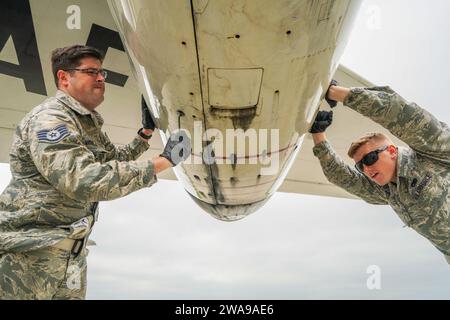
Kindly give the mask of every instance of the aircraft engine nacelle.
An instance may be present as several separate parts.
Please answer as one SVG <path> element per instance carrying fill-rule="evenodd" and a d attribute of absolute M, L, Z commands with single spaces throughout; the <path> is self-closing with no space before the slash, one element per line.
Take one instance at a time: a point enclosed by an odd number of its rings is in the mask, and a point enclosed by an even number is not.
<path fill-rule="evenodd" d="M 194 0 L 190 1 L 170 0 L 109 0 L 109 4 L 140 87 L 159 126 L 167 135 L 177 129 L 185 129 L 190 133 L 193 144 L 192 156 L 182 165 L 175 169 L 177 176 L 193 199 L 206 211 L 218 219 L 229 221 L 241 219 L 261 207 L 282 183 L 313 121 L 319 105 L 337 68 L 361 1 L 336 0 Z"/>

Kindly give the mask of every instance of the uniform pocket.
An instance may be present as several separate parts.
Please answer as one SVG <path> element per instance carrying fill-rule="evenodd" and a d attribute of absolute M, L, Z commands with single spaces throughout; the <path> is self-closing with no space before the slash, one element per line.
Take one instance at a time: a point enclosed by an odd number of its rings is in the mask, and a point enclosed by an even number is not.
<path fill-rule="evenodd" d="M 108 152 L 101 146 L 97 145 L 93 140 L 88 139 L 84 139 L 84 141 L 83 141 L 85 145 L 94 156 L 96 161 L 99 162 L 103 163 L 106 162 Z"/>
<path fill-rule="evenodd" d="M 408 199 L 404 200 L 408 202 L 408 210 L 415 221 L 422 223 L 426 222 L 431 219 L 435 221 L 448 219 L 448 188 L 446 179 L 438 175 L 428 172 L 415 178 L 410 182 L 409 195 Z M 444 211 L 441 210 L 443 207 Z"/>

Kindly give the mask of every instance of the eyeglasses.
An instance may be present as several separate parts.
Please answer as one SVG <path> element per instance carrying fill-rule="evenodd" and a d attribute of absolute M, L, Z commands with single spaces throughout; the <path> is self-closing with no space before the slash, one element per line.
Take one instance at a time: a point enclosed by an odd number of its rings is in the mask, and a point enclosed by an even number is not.
<path fill-rule="evenodd" d="M 363 174 L 364 166 L 371 166 L 376 163 L 379 159 L 379 155 L 378 154 L 388 149 L 388 145 L 384 147 L 380 148 L 366 154 L 359 162 L 355 164 L 356 169 Z"/>
<path fill-rule="evenodd" d="M 106 70 L 102 69 L 90 68 L 80 69 L 82 68 L 70 68 L 72 69 L 67 69 L 64 71 L 78 71 L 83 73 L 87 73 L 89 75 L 98 77 L 98 74 L 102 75 L 104 79 L 106 79 L 108 74 Z"/>

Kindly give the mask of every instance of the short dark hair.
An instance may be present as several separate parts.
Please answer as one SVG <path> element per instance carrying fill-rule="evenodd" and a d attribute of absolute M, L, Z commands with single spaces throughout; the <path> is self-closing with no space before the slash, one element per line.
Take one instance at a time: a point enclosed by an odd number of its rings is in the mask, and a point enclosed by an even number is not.
<path fill-rule="evenodd" d="M 78 67 L 82 58 L 91 57 L 98 59 L 103 63 L 104 55 L 100 50 L 90 46 L 78 45 L 74 45 L 66 47 L 62 48 L 58 48 L 52 51 L 51 57 L 52 67 L 53 74 L 56 85 L 58 89 L 58 81 L 57 72 L 60 70 L 65 70 Z"/>

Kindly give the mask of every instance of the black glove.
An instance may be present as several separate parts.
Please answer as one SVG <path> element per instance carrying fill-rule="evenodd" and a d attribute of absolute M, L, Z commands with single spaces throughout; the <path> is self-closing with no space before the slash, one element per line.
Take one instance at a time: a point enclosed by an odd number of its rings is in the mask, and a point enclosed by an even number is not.
<path fill-rule="evenodd" d="M 325 132 L 325 131 L 332 123 L 333 116 L 333 112 L 331 111 L 319 111 L 313 124 L 310 130 L 310 133 L 318 133 Z"/>
<path fill-rule="evenodd" d="M 144 129 L 149 129 L 153 131 L 155 130 L 155 124 L 152 118 L 148 108 L 145 100 L 143 96 L 141 96 L 141 100 L 142 120 L 142 124 Z"/>
<path fill-rule="evenodd" d="M 338 82 L 337 81 L 333 79 L 330 83 L 330 84 L 325 96 L 325 99 L 331 108 L 332 108 L 336 107 L 338 102 L 334 100 L 329 99 L 328 96 L 329 90 L 331 86 L 337 86 L 338 84 Z"/>
<path fill-rule="evenodd" d="M 178 130 L 178 131 L 172 134 L 169 139 L 165 147 L 163 153 L 159 156 L 166 158 L 171 162 L 173 166 L 175 166 L 187 159 L 190 156 L 192 148 L 191 145 L 191 141 L 186 132 L 182 130 Z"/>

